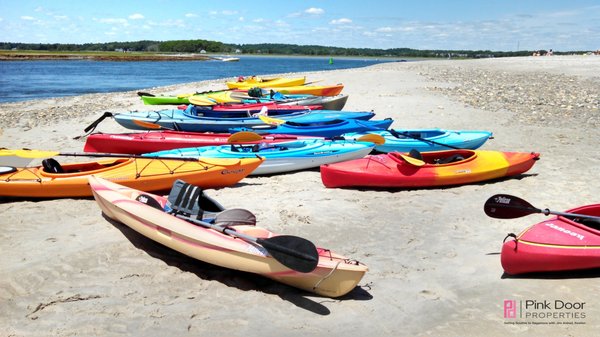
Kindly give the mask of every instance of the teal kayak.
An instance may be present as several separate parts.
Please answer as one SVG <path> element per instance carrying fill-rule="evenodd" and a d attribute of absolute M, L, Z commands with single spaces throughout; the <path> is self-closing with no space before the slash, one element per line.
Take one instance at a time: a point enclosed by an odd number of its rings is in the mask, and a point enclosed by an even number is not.
<path fill-rule="evenodd" d="M 319 167 L 320 165 L 361 158 L 370 153 L 375 146 L 373 142 L 338 140 L 306 139 L 294 141 L 277 143 L 245 144 L 236 144 L 216 146 L 194 147 L 155 152 L 144 154 L 144 156 L 157 157 L 171 157 L 234 158 L 254 158 L 258 156 L 265 158 L 259 167 L 253 171 L 250 175 L 261 175 L 281 173 Z"/>
<path fill-rule="evenodd" d="M 342 136 L 347 139 L 356 139 L 367 134 L 376 134 L 381 136 L 385 139 L 385 143 L 375 147 L 376 151 L 385 153 L 394 152 L 408 152 L 413 149 L 420 151 L 418 152 L 439 151 L 454 149 L 476 149 L 482 146 L 488 139 L 492 138 L 492 132 L 480 130 L 447 130 L 435 128 L 429 129 L 395 129 L 375 131 L 369 131 L 365 133 L 347 133 Z"/>

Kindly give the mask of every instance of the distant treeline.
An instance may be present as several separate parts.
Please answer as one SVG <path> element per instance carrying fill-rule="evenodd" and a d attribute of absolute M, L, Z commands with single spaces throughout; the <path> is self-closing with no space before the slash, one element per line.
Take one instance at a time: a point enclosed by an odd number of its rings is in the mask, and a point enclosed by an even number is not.
<path fill-rule="evenodd" d="M 451 57 L 477 58 L 488 57 L 528 56 L 532 55 L 533 51 L 521 51 L 509 52 L 482 50 L 421 50 L 406 48 L 380 49 L 360 48 L 347 48 L 310 45 L 278 44 L 227 44 L 220 42 L 204 40 L 190 40 L 156 41 L 142 40 L 144 41 L 74 44 L 62 44 L 22 43 L 0 42 L 0 50 L 14 50 L 59 51 L 63 52 L 72 51 L 113 51 L 183 53 L 199 53 L 203 51 L 209 53 L 270 54 L 293 55 L 330 56 L 398 57 L 413 57 L 417 58 L 436 57 L 446 58 Z M 569 52 L 562 54 L 580 53 L 584 52 Z M 539 51 L 543 55 L 546 51 Z M 559 51 L 554 54 L 561 54 Z"/>

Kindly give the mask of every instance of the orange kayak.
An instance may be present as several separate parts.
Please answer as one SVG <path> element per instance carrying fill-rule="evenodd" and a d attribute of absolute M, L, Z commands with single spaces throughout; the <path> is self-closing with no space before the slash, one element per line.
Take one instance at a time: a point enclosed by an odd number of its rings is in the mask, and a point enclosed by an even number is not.
<path fill-rule="evenodd" d="M 12 172 L 0 174 L 0 196 L 41 198 L 64 197 L 79 197 L 92 196 L 87 177 L 93 176 L 100 177 L 126 186 L 145 191 L 164 191 L 169 189 L 177 178 L 205 188 L 217 188 L 234 185 L 249 174 L 263 162 L 263 158 L 235 159 L 206 159 L 202 158 L 197 161 L 165 160 L 152 158 L 118 158 L 116 159 L 105 159 L 89 162 L 74 163 L 59 165 L 60 169 L 49 170 L 42 167 L 31 167 L 17 168 Z M 59 171 L 63 173 L 50 173 Z"/>
<path fill-rule="evenodd" d="M 327 187 L 344 187 L 357 186 L 399 188 L 422 187 L 436 187 L 466 184 L 522 174 L 530 169 L 539 158 L 539 153 L 487 151 L 479 150 L 450 150 L 446 151 L 422 152 L 420 160 L 405 154 L 395 152 L 378 155 L 370 155 L 363 158 L 339 163 L 322 165 L 320 170 L 323 183 Z"/>

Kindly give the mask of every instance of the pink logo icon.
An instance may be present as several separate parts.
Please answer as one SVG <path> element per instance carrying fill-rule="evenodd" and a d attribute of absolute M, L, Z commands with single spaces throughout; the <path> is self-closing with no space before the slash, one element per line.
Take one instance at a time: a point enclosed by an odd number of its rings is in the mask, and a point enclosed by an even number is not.
<path fill-rule="evenodd" d="M 504 300 L 504 318 L 508 318 L 512 319 L 516 318 L 516 300 Z"/>

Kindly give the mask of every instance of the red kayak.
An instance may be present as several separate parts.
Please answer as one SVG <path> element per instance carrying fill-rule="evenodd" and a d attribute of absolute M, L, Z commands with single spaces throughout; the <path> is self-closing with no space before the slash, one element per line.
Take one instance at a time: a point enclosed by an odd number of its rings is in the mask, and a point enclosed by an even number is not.
<path fill-rule="evenodd" d="M 524 230 L 514 240 L 506 241 L 503 245 L 501 255 L 501 263 L 504 270 L 507 274 L 521 274 L 526 273 L 576 270 L 600 268 L 600 221 L 592 219 L 576 218 L 570 219 L 563 216 L 556 216 L 545 221 L 536 224 Z M 593 204 L 569 210 L 566 212 L 600 217 L 600 204 Z"/>
<path fill-rule="evenodd" d="M 311 138 L 320 138 L 318 137 L 306 137 L 290 135 L 272 134 L 266 134 L 260 135 L 250 132 L 239 132 L 235 134 L 221 133 L 204 133 L 173 131 L 149 131 L 148 132 L 109 134 L 95 133 L 88 136 L 84 147 L 85 152 L 117 153 L 124 154 L 140 154 L 178 148 L 207 146 L 211 146 L 238 143 L 251 144 L 283 142 Z"/>
<path fill-rule="evenodd" d="M 341 187 L 413 188 L 418 187 L 438 187 L 467 184 L 522 174 L 530 169 L 539 158 L 539 153 L 487 151 L 462 149 L 458 150 L 437 151 L 409 154 L 394 152 L 376 155 L 370 155 L 363 158 L 331 164 L 322 165 L 320 169 L 323 184 L 328 188 Z"/>

